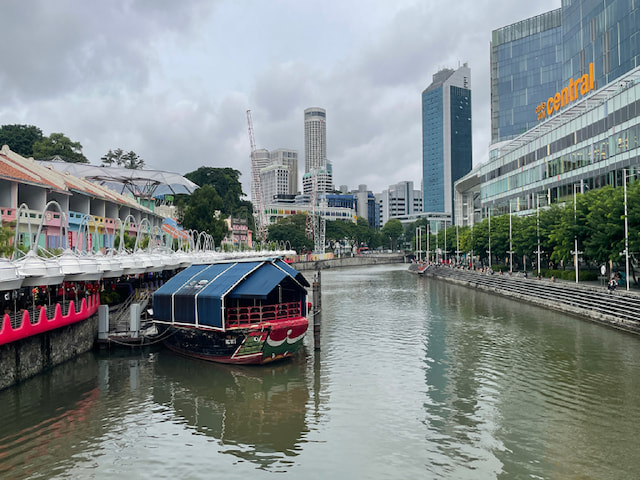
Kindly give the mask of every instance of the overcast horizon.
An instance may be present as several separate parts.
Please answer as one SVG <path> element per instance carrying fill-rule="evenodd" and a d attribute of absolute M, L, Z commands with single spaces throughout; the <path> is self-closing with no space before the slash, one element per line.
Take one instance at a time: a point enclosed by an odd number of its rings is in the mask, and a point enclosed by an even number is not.
<path fill-rule="evenodd" d="M 146 168 L 185 174 L 202 166 L 239 169 L 244 192 L 250 196 L 250 149 L 246 111 L 251 110 L 257 148 L 298 150 L 300 177 L 304 169 L 304 108 L 321 107 L 327 111 L 327 155 L 333 166 L 334 184 L 356 189 L 360 183 L 377 193 L 400 181 L 412 181 L 418 190 L 422 174 L 421 94 L 438 70 L 468 64 L 471 75 L 474 166 L 486 161 L 490 139 L 489 55 L 491 31 L 560 7 L 560 0 L 497 3 L 484 0 L 462 0 L 454 3 L 408 0 L 392 2 L 330 1 L 319 4 L 289 0 L 260 1 L 256 0 L 116 0 L 107 2 L 26 0 L 1 3 L 5 40 L 0 47 L 3 68 L 0 74 L 0 125 L 23 124 L 39 126 L 46 136 L 57 131 L 82 144 L 84 154 L 94 166 L 111 149 L 133 150 L 145 160 Z"/>

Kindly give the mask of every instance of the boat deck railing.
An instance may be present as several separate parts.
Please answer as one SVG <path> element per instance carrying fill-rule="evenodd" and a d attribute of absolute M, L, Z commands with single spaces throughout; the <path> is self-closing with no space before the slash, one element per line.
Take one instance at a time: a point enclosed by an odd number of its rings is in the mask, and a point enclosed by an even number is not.
<path fill-rule="evenodd" d="M 302 313 L 300 301 L 287 303 L 259 306 L 237 307 L 230 307 L 226 309 L 226 322 L 227 328 L 232 327 L 242 327 L 291 318 L 300 317 Z"/>

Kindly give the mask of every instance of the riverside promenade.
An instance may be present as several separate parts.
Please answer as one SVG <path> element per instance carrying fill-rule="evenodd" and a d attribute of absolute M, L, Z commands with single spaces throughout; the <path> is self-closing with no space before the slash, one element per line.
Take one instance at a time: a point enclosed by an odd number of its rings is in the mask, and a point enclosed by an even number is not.
<path fill-rule="evenodd" d="M 291 266 L 299 271 L 322 270 L 332 268 L 351 267 L 373 265 L 391 264 L 398 263 L 404 263 L 407 261 L 405 255 L 401 253 L 369 253 L 361 255 L 340 257 L 341 258 L 317 259 L 295 259 Z"/>
<path fill-rule="evenodd" d="M 530 277 L 491 274 L 449 266 L 429 265 L 421 275 L 440 279 L 451 283 L 481 290 L 570 314 L 583 319 L 636 334 L 640 334 L 640 292 L 631 290 L 627 292 L 622 285 L 612 293 L 604 286 L 600 286 L 562 281 L 553 282 L 549 279 L 538 279 Z"/>

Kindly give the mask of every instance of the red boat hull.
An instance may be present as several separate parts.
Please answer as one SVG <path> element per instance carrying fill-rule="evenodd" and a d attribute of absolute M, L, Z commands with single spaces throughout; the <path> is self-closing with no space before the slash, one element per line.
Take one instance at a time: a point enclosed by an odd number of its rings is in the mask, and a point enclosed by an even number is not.
<path fill-rule="evenodd" d="M 232 364 L 264 364 L 285 359 L 290 357 L 301 348 L 304 336 L 308 328 L 308 320 L 304 316 L 272 322 L 267 322 L 254 326 L 229 330 L 224 332 L 190 327 L 181 327 L 168 325 L 160 326 L 162 336 L 167 335 L 164 344 L 174 352 L 187 356 L 214 362 Z"/>

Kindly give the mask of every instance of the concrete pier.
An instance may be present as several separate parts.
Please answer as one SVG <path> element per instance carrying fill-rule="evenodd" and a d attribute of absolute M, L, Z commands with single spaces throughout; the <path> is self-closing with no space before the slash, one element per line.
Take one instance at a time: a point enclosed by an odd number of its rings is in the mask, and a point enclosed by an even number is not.
<path fill-rule="evenodd" d="M 0 390 L 14 385 L 60 364 L 92 349 L 97 338 L 98 326 L 98 314 L 87 319 L 73 324 L 0 346 Z"/>
<path fill-rule="evenodd" d="M 528 277 L 490 274 L 446 266 L 434 266 L 427 267 L 422 275 L 439 279 L 467 287 L 474 288 L 570 314 L 583 319 L 636 334 L 640 334 L 640 293 L 618 288 L 615 292 L 609 292 L 605 287 L 558 281 L 553 282 L 548 279 L 539 279 Z"/>
<path fill-rule="evenodd" d="M 311 270 L 315 271 L 332 268 L 351 267 L 360 266 L 389 264 L 400 263 L 404 263 L 406 259 L 405 255 L 401 253 L 392 253 L 386 254 L 367 254 L 350 257 L 334 258 L 314 261 L 294 262 L 291 266 L 299 271 L 307 271 Z"/>

